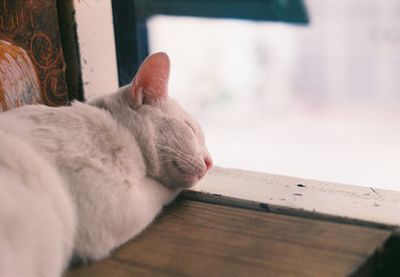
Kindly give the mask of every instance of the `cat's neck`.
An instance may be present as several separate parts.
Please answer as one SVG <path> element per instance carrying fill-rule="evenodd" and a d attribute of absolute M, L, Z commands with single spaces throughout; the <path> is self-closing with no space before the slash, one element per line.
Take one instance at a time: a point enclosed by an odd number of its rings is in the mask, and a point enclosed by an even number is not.
<path fill-rule="evenodd" d="M 117 123 L 129 130 L 130 133 L 134 136 L 142 151 L 142 154 L 145 161 L 148 175 L 152 177 L 158 176 L 160 169 L 160 165 L 158 161 L 156 146 L 154 142 L 154 125 L 152 121 L 147 118 L 145 114 L 139 112 L 129 107 L 127 93 L 127 87 L 123 87 L 116 93 L 99 98 L 87 103 L 104 109 L 110 113 Z"/>

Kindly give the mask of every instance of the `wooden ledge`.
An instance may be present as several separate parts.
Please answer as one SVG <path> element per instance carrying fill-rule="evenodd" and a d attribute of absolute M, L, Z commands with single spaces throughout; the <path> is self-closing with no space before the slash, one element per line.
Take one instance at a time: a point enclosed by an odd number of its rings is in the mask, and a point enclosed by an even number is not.
<path fill-rule="evenodd" d="M 191 190 L 185 192 L 160 215 L 143 233 L 112 253 L 110 257 L 104 260 L 72 269 L 65 274 L 66 277 L 93 276 L 247 276 L 363 276 L 377 272 L 400 272 L 398 266 L 399 236 L 391 236 L 393 230 L 400 225 L 400 193 L 378 189 L 345 185 L 229 169 L 214 168 L 204 180 Z"/>
<path fill-rule="evenodd" d="M 143 233 L 114 252 L 109 258 L 89 265 L 76 268 L 67 273 L 65 277 L 92 276 L 116 276 L 120 277 L 131 276 L 344 276 L 352 272 L 389 237 L 390 232 L 386 230 L 302 218 L 199 202 L 179 198 L 147 229 Z"/>
<path fill-rule="evenodd" d="M 266 209 L 270 211 L 322 219 L 326 218 L 336 221 L 360 224 L 392 229 L 400 226 L 400 192 L 367 187 L 348 185 L 290 177 L 232 169 L 214 167 L 202 181 L 186 194 L 188 198 L 217 203 L 221 202 L 225 204 L 249 208 Z"/>

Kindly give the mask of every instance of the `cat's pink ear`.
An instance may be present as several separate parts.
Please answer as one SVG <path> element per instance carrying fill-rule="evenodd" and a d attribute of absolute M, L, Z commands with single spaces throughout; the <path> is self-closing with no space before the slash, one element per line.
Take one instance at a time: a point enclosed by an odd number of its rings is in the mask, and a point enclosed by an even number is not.
<path fill-rule="evenodd" d="M 168 83 L 170 68 L 170 63 L 168 55 L 160 52 L 149 56 L 144 60 L 132 82 L 130 93 L 130 97 L 135 108 L 144 104 L 153 105 L 161 102 L 167 98 Z"/>

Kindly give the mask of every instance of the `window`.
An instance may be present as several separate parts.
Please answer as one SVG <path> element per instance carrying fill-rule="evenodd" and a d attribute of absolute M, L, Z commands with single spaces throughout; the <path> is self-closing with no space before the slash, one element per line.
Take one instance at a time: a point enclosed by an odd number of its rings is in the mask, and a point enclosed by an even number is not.
<path fill-rule="evenodd" d="M 327 214 L 398 226 L 398 192 L 384 191 L 375 187 L 398 190 L 399 176 L 397 168 L 399 154 L 399 113 L 395 107 L 399 104 L 398 53 L 398 16 L 399 4 L 395 1 L 380 2 L 376 0 L 362 1 L 309 0 L 305 2 L 311 19 L 309 24 L 303 1 L 236 1 L 234 6 L 231 1 L 165 1 L 113 1 L 113 16 L 97 13 L 99 22 L 114 23 L 116 45 L 101 51 L 110 61 L 116 51 L 118 65 L 96 66 L 96 57 L 90 57 L 91 53 L 97 52 L 112 40 L 113 34 L 104 40 L 105 29 L 96 30 L 101 36 L 88 33 L 78 38 L 82 48 L 86 48 L 85 38 L 95 45 L 96 51 L 87 50 L 80 58 L 85 71 L 95 74 L 105 67 L 113 72 L 122 86 L 130 81 L 140 62 L 151 51 L 168 51 L 173 61 L 170 92 L 202 122 L 216 165 L 358 185 L 365 187 L 346 186 L 295 178 L 287 178 L 240 171 L 217 170 L 195 190 L 253 201 L 251 205 L 267 202 L 269 209 L 301 209 L 306 212 Z M 81 1 L 78 5 L 84 10 L 88 6 L 92 22 L 96 22 L 94 8 L 107 1 Z M 100 92 L 88 86 L 108 80 L 108 72 L 91 79 L 85 90 L 86 96 Z M 190 48 L 185 45 L 185 35 L 192 35 L 195 29 L 196 36 L 191 38 Z M 217 43 L 207 39 L 211 36 L 218 37 Z M 85 21 L 80 25 L 78 8 L 78 33 Z M 234 118 L 228 111 L 235 111 Z M 183 48 L 191 49 L 184 53 Z"/>
<path fill-rule="evenodd" d="M 212 1 L 134 1 L 129 3 L 136 12 L 136 30 L 140 40 L 136 44 L 136 53 L 130 49 L 129 53 L 137 55 L 136 60 L 141 60 L 149 52 L 164 51 L 169 53 L 174 63 L 170 86 L 170 91 L 190 112 L 198 117 L 206 131 L 209 145 L 218 165 L 237 168 L 344 183 L 395 189 L 400 182 L 400 173 L 397 169 L 400 161 L 400 130 L 397 126 L 400 121 L 400 110 L 396 107 L 400 103 L 398 71 L 400 64 L 400 56 L 397 51 L 399 24 L 395 1 L 380 3 L 376 0 L 347 2 L 333 0 L 325 1 L 310 0 L 306 2 L 312 19 L 311 24 L 306 26 L 278 23 L 274 20 L 302 23 L 307 22 L 302 2 L 293 1 L 254 1 L 249 4 L 242 2 L 229 6 L 229 1 L 223 1 L 216 4 Z M 119 64 L 120 84 L 130 81 L 132 74 L 126 66 Z M 293 9 L 281 18 L 276 18 L 277 10 L 287 11 Z M 123 62 L 127 62 L 126 53 L 122 52 Z M 297 18 L 293 17 L 293 11 L 298 11 Z M 233 20 L 229 18 L 238 18 L 246 20 Z M 118 27 L 116 32 L 118 48 Z M 131 62 L 129 69 L 134 70 Z M 114 7 L 114 14 L 119 6 Z"/>
<path fill-rule="evenodd" d="M 304 24 L 308 22 L 308 17 L 302 0 L 238 0 L 233 2 L 229 0 L 216 1 L 210 0 L 137 0 L 123 1 L 113 0 L 112 3 L 115 35 L 118 64 L 119 84 L 123 85 L 128 83 L 133 75 L 136 71 L 140 63 L 149 54 L 147 35 L 147 20 L 152 16 L 161 14 L 166 15 L 223 18 L 235 18 L 257 20 L 283 21 L 298 24 Z"/>

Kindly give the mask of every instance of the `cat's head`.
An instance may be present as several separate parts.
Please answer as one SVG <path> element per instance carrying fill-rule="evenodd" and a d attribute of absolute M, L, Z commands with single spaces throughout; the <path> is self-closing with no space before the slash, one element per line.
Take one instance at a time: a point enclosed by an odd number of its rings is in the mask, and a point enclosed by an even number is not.
<path fill-rule="evenodd" d="M 123 102 L 127 103 L 130 111 L 127 115 L 123 115 L 122 119 L 135 136 L 142 150 L 149 175 L 171 188 L 192 186 L 205 175 L 212 165 L 212 159 L 205 145 L 204 135 L 198 123 L 176 102 L 168 96 L 168 83 L 170 68 L 170 62 L 168 56 L 164 53 L 157 53 L 148 57 L 141 65 L 131 84 L 121 89 L 119 93 Z M 130 120 L 134 116 L 135 120 Z"/>

